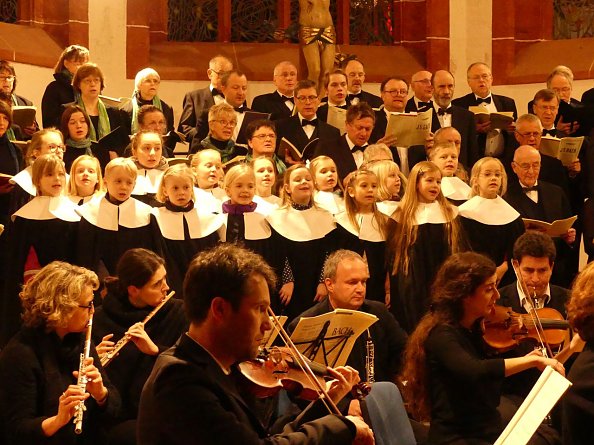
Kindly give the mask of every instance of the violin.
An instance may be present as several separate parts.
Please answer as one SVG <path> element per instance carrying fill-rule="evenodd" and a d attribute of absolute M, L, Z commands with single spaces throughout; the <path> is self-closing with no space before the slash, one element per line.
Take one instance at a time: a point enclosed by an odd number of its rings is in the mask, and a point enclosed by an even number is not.
<path fill-rule="evenodd" d="M 483 338 L 488 345 L 501 352 L 511 350 L 522 341 L 533 341 L 540 342 L 539 333 L 532 316 L 528 314 L 520 314 L 513 311 L 510 307 L 494 306 L 493 310 L 482 320 Z M 555 348 L 561 345 L 565 339 L 569 324 L 558 311 L 552 308 L 542 308 L 536 310 L 542 326 L 546 343 Z"/>
<path fill-rule="evenodd" d="M 256 359 L 245 361 L 239 364 L 239 368 L 246 381 L 247 389 L 257 397 L 264 398 L 276 395 L 280 390 L 284 389 L 302 399 L 310 401 L 319 399 L 319 386 L 326 387 L 327 380 L 335 379 L 329 373 L 327 367 L 295 355 L 289 347 L 273 347 L 267 350 L 263 350 Z M 353 387 L 351 394 L 356 398 L 361 399 L 369 393 L 370 387 L 367 383 L 361 382 Z M 312 371 L 317 381 L 313 383 L 311 376 L 302 369 L 301 359 Z"/>

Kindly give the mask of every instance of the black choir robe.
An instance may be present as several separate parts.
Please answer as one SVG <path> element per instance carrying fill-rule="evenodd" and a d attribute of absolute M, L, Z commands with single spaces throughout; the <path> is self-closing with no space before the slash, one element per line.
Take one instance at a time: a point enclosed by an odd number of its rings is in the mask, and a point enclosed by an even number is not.
<path fill-rule="evenodd" d="M 215 103 L 210 87 L 203 88 L 191 91 L 185 94 L 183 101 L 183 107 L 178 127 L 178 131 L 184 134 L 189 145 L 195 137 L 199 142 L 208 135 L 208 111 Z"/>
<path fill-rule="evenodd" d="M 318 140 L 313 148 L 312 154 L 323 148 L 327 149 L 339 145 L 340 134 L 339 130 L 325 122 L 319 121 L 316 128 L 313 133 L 311 138 L 308 138 L 301 124 L 299 116 L 294 116 L 289 118 L 280 120 L 276 122 L 277 141 L 277 154 L 284 160 L 284 153 L 278 153 L 278 149 L 282 138 L 286 138 L 301 151 L 311 142 L 317 138 Z"/>
<path fill-rule="evenodd" d="M 457 129 L 461 136 L 461 143 L 459 160 L 469 171 L 474 164 L 481 156 L 478 147 L 474 114 L 466 109 L 452 105 L 450 108 L 452 113 L 451 126 Z M 431 130 L 434 134 L 441 127 L 435 107 L 433 109 L 432 126 Z"/>
<path fill-rule="evenodd" d="M 260 95 L 255 97 L 250 108 L 254 111 L 271 114 L 270 120 L 275 121 L 282 119 L 292 117 L 292 110 L 289 109 L 286 104 L 286 100 L 282 97 L 278 91 Z"/>

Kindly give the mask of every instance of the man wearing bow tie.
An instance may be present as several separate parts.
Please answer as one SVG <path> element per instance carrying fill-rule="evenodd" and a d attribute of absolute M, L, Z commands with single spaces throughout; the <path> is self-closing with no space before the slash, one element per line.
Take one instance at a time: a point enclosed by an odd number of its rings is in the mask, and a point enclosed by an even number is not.
<path fill-rule="evenodd" d="M 422 70 L 413 74 L 411 78 L 411 88 L 413 91 L 413 97 L 409 99 L 404 110 L 408 113 L 413 112 L 424 111 L 432 107 L 433 87 L 431 81 L 432 73 L 428 71 Z"/>
<path fill-rule="evenodd" d="M 347 61 L 347 62 L 343 69 L 347 77 L 348 87 L 347 85 L 348 91 L 347 101 L 353 105 L 360 102 L 366 102 L 373 108 L 381 107 L 382 103 L 381 98 L 362 89 L 365 81 L 365 74 L 364 67 L 361 61 L 354 59 L 352 59 Z"/>
<path fill-rule="evenodd" d="M 324 81 L 324 86 L 327 93 L 327 102 L 321 103 L 317 112 L 317 117 L 326 123 L 328 119 L 329 107 L 334 107 L 347 110 L 350 104 L 347 100 L 347 78 L 345 73 L 341 70 L 337 69 L 325 76 Z"/>
<path fill-rule="evenodd" d="M 271 114 L 270 120 L 276 120 L 291 117 L 294 107 L 294 90 L 297 80 L 297 69 L 293 63 L 288 61 L 283 61 L 275 66 L 273 76 L 273 82 L 276 88 L 275 92 L 265 94 L 255 97 L 252 103 L 252 110 Z"/>
<path fill-rule="evenodd" d="M 338 175 L 341 182 L 350 172 L 357 170 L 363 163 L 363 153 L 367 146 L 371 134 L 374 127 L 375 118 L 375 114 L 372 108 L 366 102 L 362 102 L 355 105 L 351 105 L 346 114 L 346 133 L 340 137 L 339 144 L 332 146 L 324 145 L 320 145 L 315 153 L 315 156 L 325 155 L 331 157 L 334 161 L 337 167 Z"/>
<path fill-rule="evenodd" d="M 283 137 L 296 147 L 299 151 L 304 152 L 304 160 L 294 159 L 287 153 L 276 153 L 288 164 L 294 164 L 312 158 L 318 146 L 323 146 L 332 147 L 338 144 L 340 133 L 338 129 L 318 119 L 316 115 L 320 103 L 315 82 L 308 80 L 301 80 L 297 84 L 294 91 L 295 103 L 297 115 L 277 121 L 277 152 Z"/>
<path fill-rule="evenodd" d="M 561 188 L 539 178 L 542 162 L 541 154 L 533 146 L 523 145 L 515 150 L 514 159 L 511 166 L 518 179 L 510 178 L 504 199 L 519 212 L 522 218 L 534 219 L 551 223 L 556 220 L 572 217 L 572 213 L 569 201 Z M 576 236 L 576 230 L 572 228 L 564 234 L 556 244 L 558 255 L 558 270 L 553 280 L 554 284 L 568 287 L 577 270 L 576 266 L 572 260 Z"/>
<path fill-rule="evenodd" d="M 210 60 L 207 75 L 210 81 L 210 85 L 208 87 L 191 91 L 186 94 L 183 101 L 183 110 L 180 119 L 178 130 L 186 136 L 186 140 L 190 145 L 193 138 L 196 137 L 199 143 L 208 133 L 208 111 L 213 105 L 224 102 L 224 98 L 221 92 L 221 79 L 224 74 L 233 70 L 233 64 L 228 58 L 221 55 L 217 55 Z"/>
<path fill-rule="evenodd" d="M 467 70 L 467 82 L 472 92 L 462 97 L 453 100 L 451 104 L 467 109 L 471 106 L 484 106 L 490 112 L 513 112 L 514 122 L 517 118 L 517 111 L 515 101 L 511 98 L 505 96 L 493 94 L 491 90 L 492 87 L 493 77 L 489 66 L 481 62 L 477 62 L 470 65 Z M 490 122 L 476 123 L 476 129 L 478 136 L 478 143 L 480 152 L 482 156 L 491 156 L 503 159 L 508 159 L 513 156 L 514 142 L 512 134 L 514 130 L 513 123 L 507 130 L 493 129 L 490 128 Z"/>
<path fill-rule="evenodd" d="M 481 157 L 478 148 L 475 123 L 474 114 L 463 108 L 451 104 L 454 93 L 455 85 L 454 77 L 449 71 L 443 70 L 438 70 L 433 75 L 432 81 L 433 89 L 433 108 L 432 131 L 433 133 L 440 128 L 451 126 L 457 129 L 461 133 L 462 141 L 459 160 L 469 171 L 475 162 Z"/>
<path fill-rule="evenodd" d="M 245 129 L 243 126 L 243 121 L 245 116 L 245 112 L 250 110 L 245 104 L 247 93 L 247 87 L 248 83 L 247 78 L 244 73 L 236 70 L 224 75 L 221 80 L 221 90 L 227 103 L 233 107 L 235 112 L 237 124 L 234 129 L 232 139 L 237 143 L 246 144 L 247 140 L 245 136 Z"/>

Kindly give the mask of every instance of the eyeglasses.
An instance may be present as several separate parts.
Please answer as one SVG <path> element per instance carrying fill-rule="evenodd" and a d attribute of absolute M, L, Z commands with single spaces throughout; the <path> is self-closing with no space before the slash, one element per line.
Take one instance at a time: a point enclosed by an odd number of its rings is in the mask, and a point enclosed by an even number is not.
<path fill-rule="evenodd" d="M 316 95 L 311 95 L 309 96 L 297 96 L 297 100 L 301 102 L 314 102 L 319 97 Z"/>
<path fill-rule="evenodd" d="M 231 71 L 217 71 L 213 69 L 210 70 L 219 76 L 223 76 L 229 73 Z"/>
<path fill-rule="evenodd" d="M 385 93 L 392 95 L 406 96 L 408 94 L 408 90 L 400 89 L 401 90 L 395 89 L 393 90 L 384 90 L 384 94 Z"/>
<path fill-rule="evenodd" d="M 96 84 L 97 84 L 101 83 L 101 79 L 99 78 L 88 78 L 84 79 L 80 82 L 85 84 L 87 85 Z"/>
<path fill-rule="evenodd" d="M 258 139 L 261 140 L 265 140 L 266 138 L 275 139 L 276 137 L 277 136 L 273 133 L 269 133 L 265 134 L 253 135 L 253 137 Z"/>
<path fill-rule="evenodd" d="M 426 84 L 424 85 L 429 85 L 431 83 L 430 79 L 422 79 L 418 80 L 414 80 L 411 82 Z"/>
<path fill-rule="evenodd" d="M 551 89 L 557 93 L 563 92 L 561 93 L 567 93 L 571 92 L 571 87 L 563 87 L 561 88 L 553 88 Z"/>
<path fill-rule="evenodd" d="M 234 127 L 237 125 L 237 121 L 233 120 L 234 121 L 229 121 L 221 119 L 219 120 L 214 120 L 214 122 L 216 122 L 220 124 L 221 126 L 226 127 Z"/>
<path fill-rule="evenodd" d="M 83 305 L 79 304 L 78 307 L 82 309 L 85 309 L 90 310 L 94 308 L 94 304 L 92 300 L 89 304 L 90 305 Z"/>
<path fill-rule="evenodd" d="M 541 163 L 539 162 L 529 163 L 525 163 L 519 164 L 514 161 L 515 166 L 516 165 L 522 170 L 527 172 L 528 171 L 531 169 L 536 170 L 540 169 Z"/>
<path fill-rule="evenodd" d="M 541 134 L 540 132 L 531 132 L 521 133 L 517 131 L 515 132 L 520 136 L 524 138 L 536 138 L 542 135 Z"/>
<path fill-rule="evenodd" d="M 469 78 L 469 79 L 474 81 L 483 80 L 488 80 L 493 76 L 490 74 L 481 74 L 483 75 L 478 75 L 470 77 Z"/>
<path fill-rule="evenodd" d="M 544 111 L 549 111 L 553 112 L 558 110 L 558 105 L 546 105 L 536 104 L 536 107 Z"/>
<path fill-rule="evenodd" d="M 293 71 L 289 72 L 283 72 L 275 75 L 275 76 L 287 78 L 291 77 L 295 77 L 297 76 L 297 72 Z"/>
<path fill-rule="evenodd" d="M 55 144 L 49 144 L 48 147 L 50 151 L 50 152 L 55 153 L 58 151 L 65 152 L 66 150 L 66 146 L 62 144 L 59 145 Z"/>
<path fill-rule="evenodd" d="M 15 80 L 15 76 L 0 76 L 0 81 L 7 82 L 13 82 Z"/>

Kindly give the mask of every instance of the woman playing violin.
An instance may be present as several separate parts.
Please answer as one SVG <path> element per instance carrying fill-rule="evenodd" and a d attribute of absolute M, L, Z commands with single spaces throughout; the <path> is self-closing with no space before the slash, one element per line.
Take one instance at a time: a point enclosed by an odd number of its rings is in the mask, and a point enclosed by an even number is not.
<path fill-rule="evenodd" d="M 414 416 L 431 422 L 428 439 L 428 444 L 491 444 L 504 429 L 497 408 L 499 404 L 501 385 L 505 377 L 535 367 L 543 370 L 548 364 L 563 375 L 565 369 L 558 361 L 534 354 L 508 359 L 494 358 L 490 359 L 485 356 L 480 329 L 480 320 L 492 310 L 499 296 L 496 286 L 496 265 L 485 256 L 471 252 L 454 254 L 446 260 L 438 271 L 431 293 L 432 301 L 429 313 L 425 315 L 411 336 L 405 354 L 405 365 L 402 378 L 407 382 L 404 390 Z"/>

